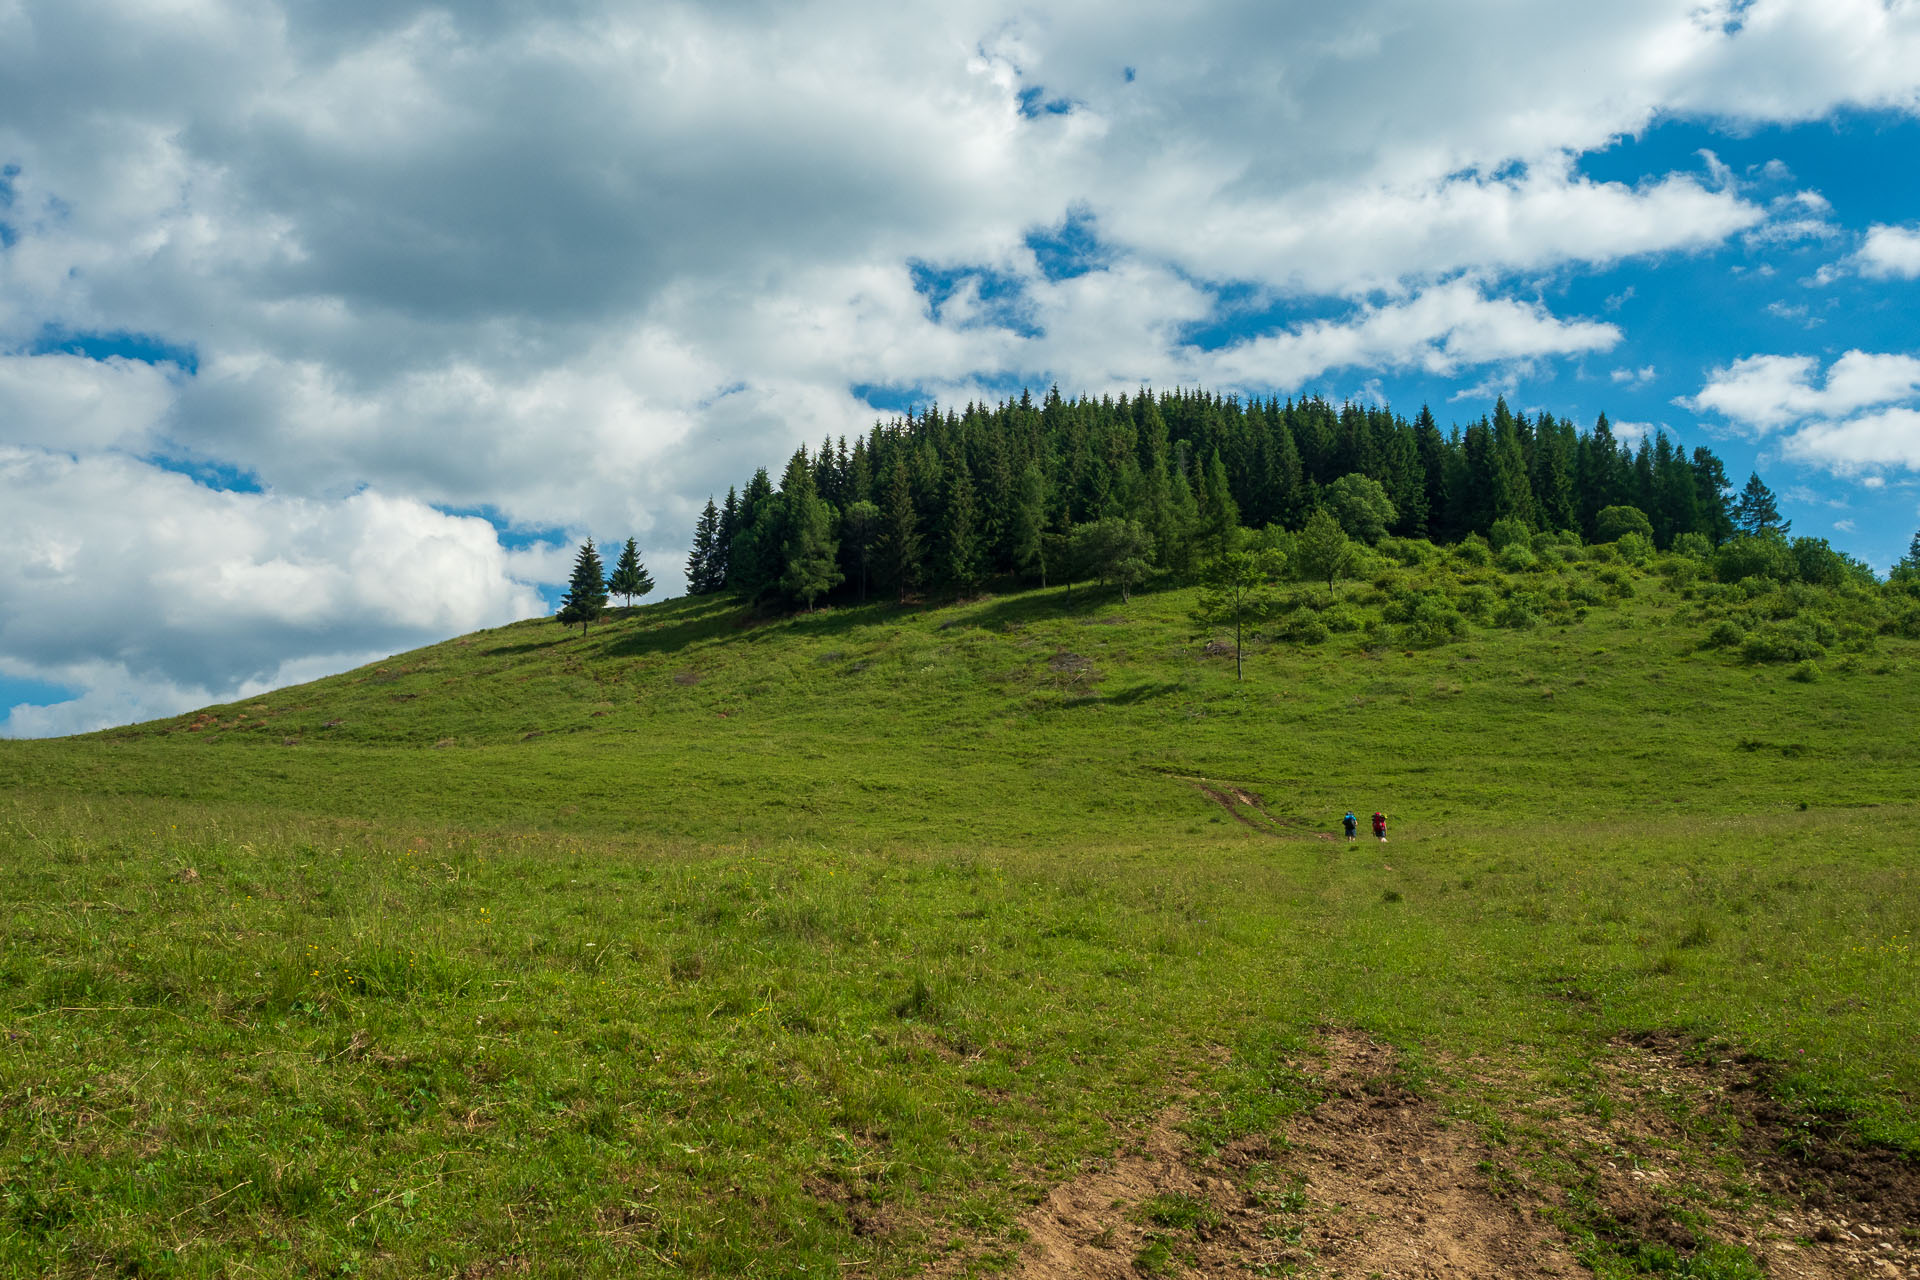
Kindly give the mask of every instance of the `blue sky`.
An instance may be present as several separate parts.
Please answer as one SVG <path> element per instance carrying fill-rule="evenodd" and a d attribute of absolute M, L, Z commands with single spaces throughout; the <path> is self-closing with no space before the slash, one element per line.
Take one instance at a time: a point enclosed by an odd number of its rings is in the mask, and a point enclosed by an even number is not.
<path fill-rule="evenodd" d="M 776 9 L 679 3 L 300 5 L 27 0 L 0 12 L 0 543 L 0 733 L 68 733 L 230 699 L 550 608 L 579 538 L 636 539 L 663 593 L 672 595 L 700 504 L 790 451 L 910 406 L 1045 389 L 1102 394 L 1148 385 L 1374 400 L 1467 421 L 1503 393 L 1519 408 L 1672 433 L 1768 479 L 1794 523 L 1883 569 L 1906 549 L 1920 511 L 1920 9 L 1870 0 L 1629 0 L 1588 11 L 1480 0 L 1439 7 L 1397 0 L 1021 6 L 961 0 L 927 13 L 839 0 Z"/>

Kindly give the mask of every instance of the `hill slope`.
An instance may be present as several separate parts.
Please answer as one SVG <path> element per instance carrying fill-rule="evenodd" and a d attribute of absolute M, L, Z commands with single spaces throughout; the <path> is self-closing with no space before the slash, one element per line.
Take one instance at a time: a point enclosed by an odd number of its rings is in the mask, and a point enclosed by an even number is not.
<path fill-rule="evenodd" d="M 1354 629 L 1315 644 L 1255 641 L 1242 684 L 1228 656 L 1206 656 L 1192 634 L 1190 590 L 1141 595 L 1125 607 L 1110 593 L 1038 591 L 938 610 L 867 606 L 750 625 L 735 602 L 704 597 L 641 608 L 583 636 L 540 619 L 460 638 L 354 672 L 192 715 L 64 743 L 4 743 L 0 762 L 17 785 L 196 797 L 340 814 L 723 839 L 770 837 L 997 844 L 1171 837 L 1208 811 L 1184 777 L 1227 779 L 1262 791 L 1277 809 L 1323 828 L 1349 807 L 1493 826 L 1550 818 L 1746 812 L 1789 803 L 1870 804 L 1901 794 L 1920 757 L 1908 725 L 1920 707 L 1920 686 L 1903 671 L 1917 646 L 1896 637 L 1867 640 L 1867 654 L 1834 653 L 1834 678 L 1806 684 L 1701 645 L 1714 612 L 1668 581 L 1617 566 L 1573 564 L 1530 575 L 1467 567 L 1384 572 L 1378 584 L 1343 584 L 1332 607 L 1309 587 L 1292 592 L 1302 611 Z M 1516 592 L 1547 610 L 1535 627 L 1474 626 L 1464 641 L 1413 649 L 1378 620 L 1398 598 L 1439 586 L 1493 617 Z"/>
<path fill-rule="evenodd" d="M 1898 1233 L 1920 1204 L 1910 1153 L 1920 1149 L 1914 773 L 1917 645 L 1838 595 L 1730 591 L 1597 558 L 1511 574 L 1465 560 L 1377 570 L 1367 582 L 1289 589 L 1274 637 L 1251 645 L 1244 683 L 1191 632 L 1192 593 L 1029 592 L 943 608 L 873 606 L 757 623 L 712 598 L 642 608 L 584 636 L 537 619 L 254 700 L 76 740 L 0 743 L 0 1170 L 0 1268 L 27 1274 L 916 1274 L 1002 1269 L 1043 1244 L 1085 1271 L 1394 1269 L 1471 1220 L 1496 1264 L 1535 1265 L 1528 1248 L 1602 1275 L 1849 1274 L 1852 1224 Z M 1702 640 L 1719 627 L 1801 627 L 1828 651 L 1815 667 L 1748 663 Z M 1326 839 L 1345 809 L 1393 816 L 1390 845 Z M 1417 1155 L 1461 1194 L 1406 1215 Z M 1474 617 L 1461 639 L 1426 647 L 1412 615 Z M 1346 1144 L 1397 1153 L 1392 1167 L 1354 1160 Z"/>

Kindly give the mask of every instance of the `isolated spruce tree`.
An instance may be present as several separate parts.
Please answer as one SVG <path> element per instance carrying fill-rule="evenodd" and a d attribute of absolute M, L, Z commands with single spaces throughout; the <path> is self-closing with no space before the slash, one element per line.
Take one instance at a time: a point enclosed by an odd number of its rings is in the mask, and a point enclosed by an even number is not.
<path fill-rule="evenodd" d="M 643 597 L 653 589 L 654 583 L 638 555 L 636 540 L 630 537 L 626 542 L 607 585 L 609 593 L 625 596 L 627 607 L 631 608 L 635 597 Z"/>
<path fill-rule="evenodd" d="M 1781 521 L 1774 493 L 1760 479 L 1755 471 L 1750 477 L 1734 505 L 1732 519 L 1735 529 L 1748 536 L 1761 536 L 1773 532 L 1784 538 L 1790 530 L 1791 522 Z"/>
<path fill-rule="evenodd" d="M 686 569 L 688 591 L 690 595 L 706 594 L 718 589 L 722 582 L 719 578 L 716 554 L 719 538 L 719 511 L 710 495 L 696 528 L 693 543 Z"/>
<path fill-rule="evenodd" d="M 556 619 L 563 625 L 581 624 L 585 635 L 591 622 L 604 616 L 608 600 L 608 594 L 602 562 L 590 537 L 580 548 L 571 576 L 567 593 L 563 597 Z"/>

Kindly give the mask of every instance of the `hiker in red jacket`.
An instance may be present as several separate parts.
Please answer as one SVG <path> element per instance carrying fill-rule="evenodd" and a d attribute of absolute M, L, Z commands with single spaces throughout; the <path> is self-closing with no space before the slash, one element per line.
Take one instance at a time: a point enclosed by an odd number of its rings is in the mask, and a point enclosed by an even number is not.
<path fill-rule="evenodd" d="M 1380 842 L 1386 842 L 1386 818 L 1383 812 L 1376 811 L 1371 817 L 1373 833 Z"/>

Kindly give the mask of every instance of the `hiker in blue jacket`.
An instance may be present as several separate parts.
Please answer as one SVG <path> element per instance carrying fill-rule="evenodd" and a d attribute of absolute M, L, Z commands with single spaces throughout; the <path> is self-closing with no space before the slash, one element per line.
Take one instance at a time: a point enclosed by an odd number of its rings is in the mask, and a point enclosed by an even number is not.
<path fill-rule="evenodd" d="M 1347 812 L 1343 819 L 1346 837 L 1349 842 L 1356 841 L 1358 820 L 1353 812 Z"/>

